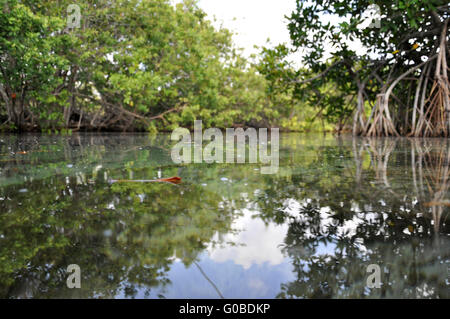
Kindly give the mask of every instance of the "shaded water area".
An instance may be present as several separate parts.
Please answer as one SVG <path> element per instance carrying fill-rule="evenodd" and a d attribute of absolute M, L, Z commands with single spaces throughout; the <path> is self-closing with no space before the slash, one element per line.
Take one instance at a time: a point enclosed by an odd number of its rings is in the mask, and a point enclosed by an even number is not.
<path fill-rule="evenodd" d="M 449 298 L 450 258 L 449 216 L 450 204 L 450 139 L 376 139 L 297 134 L 280 134 L 280 166 L 277 174 L 265 175 L 260 172 L 262 164 L 174 164 L 170 154 L 172 144 L 169 135 L 123 134 L 79 134 L 68 136 L 28 135 L 0 135 L 0 298 L 381 298 Z M 180 175 L 183 183 L 176 185 L 165 183 L 108 183 L 108 179 L 152 179 Z M 81 270 L 81 288 L 69 289 L 66 284 L 69 264 L 78 264 Z M 380 266 L 381 288 L 367 288 L 367 267 L 372 263 Z"/>

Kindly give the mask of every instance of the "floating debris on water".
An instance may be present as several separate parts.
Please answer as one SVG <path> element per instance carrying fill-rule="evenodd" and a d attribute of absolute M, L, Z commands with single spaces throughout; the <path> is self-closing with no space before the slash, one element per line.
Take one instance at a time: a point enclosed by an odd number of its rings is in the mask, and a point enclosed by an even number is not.
<path fill-rule="evenodd" d="M 153 182 L 164 182 L 174 184 L 178 184 L 182 181 L 180 177 L 174 176 L 176 177 L 164 178 L 152 180 L 127 180 L 123 179 L 119 180 L 110 179 L 107 181 L 111 184 L 113 183 L 134 182 L 142 183 Z"/>

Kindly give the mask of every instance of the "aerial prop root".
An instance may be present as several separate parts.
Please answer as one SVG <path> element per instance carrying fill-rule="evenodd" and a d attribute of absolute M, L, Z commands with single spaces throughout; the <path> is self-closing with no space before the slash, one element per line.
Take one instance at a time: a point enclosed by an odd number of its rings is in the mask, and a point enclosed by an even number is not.
<path fill-rule="evenodd" d="M 393 81 L 388 88 L 378 95 L 373 112 L 372 122 L 368 124 L 362 134 L 369 136 L 400 136 L 390 114 L 389 105 L 389 98 L 396 85 L 407 76 L 420 68 L 423 68 L 417 86 L 414 100 L 411 130 L 409 136 L 423 137 L 440 136 L 448 137 L 450 134 L 450 86 L 447 73 L 448 67 L 446 54 L 447 42 L 447 31 L 449 18 L 443 24 L 443 26 L 440 38 L 439 52 L 431 56 L 428 60 L 421 63 L 405 72 Z M 433 82 L 430 87 L 428 84 L 428 77 L 434 65 L 435 72 Z M 419 116 L 416 122 L 417 113 Z"/>

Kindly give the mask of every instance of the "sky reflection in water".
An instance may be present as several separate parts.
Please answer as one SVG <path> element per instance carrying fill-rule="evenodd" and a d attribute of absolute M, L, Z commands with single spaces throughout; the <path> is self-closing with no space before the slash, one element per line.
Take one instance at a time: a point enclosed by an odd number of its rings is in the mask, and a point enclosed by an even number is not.
<path fill-rule="evenodd" d="M 0 298 L 93 298 L 217 298 L 222 295 L 226 298 L 359 298 L 365 297 L 449 298 L 449 257 L 450 253 L 448 217 L 450 144 L 446 139 L 369 139 L 297 134 L 281 134 L 280 169 L 276 175 L 261 175 L 258 164 L 204 164 L 174 165 L 170 157 L 171 142 L 168 135 L 149 136 L 142 134 L 75 134 L 71 136 L 0 135 Z M 107 183 L 108 179 L 152 179 L 179 175 L 184 181 L 178 185 L 155 183 Z M 66 266 L 72 263 L 80 265 L 82 273 L 82 289 L 66 288 Z M 367 266 L 375 263 L 382 267 L 382 289 L 366 288 Z"/>

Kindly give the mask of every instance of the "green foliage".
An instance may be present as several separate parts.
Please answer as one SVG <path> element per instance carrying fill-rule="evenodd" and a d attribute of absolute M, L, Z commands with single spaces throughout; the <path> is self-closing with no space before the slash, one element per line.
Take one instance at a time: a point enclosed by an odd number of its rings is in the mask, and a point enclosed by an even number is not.
<path fill-rule="evenodd" d="M 54 16 L 45 16 L 37 13 L 23 3 L 13 0 L 1 0 L 0 5 L 1 9 L 0 16 L 0 66 L 1 70 L 0 81 L 0 91 L 9 120 L 20 129 L 25 126 L 25 119 L 32 110 L 39 108 L 39 115 L 41 119 L 46 119 L 57 122 L 60 114 L 55 113 L 55 104 L 59 103 L 65 94 L 58 95 L 54 94 L 53 89 L 62 83 L 55 70 L 63 71 L 68 69 L 68 61 L 62 56 L 54 54 L 54 48 L 67 40 L 67 36 L 57 37 L 52 34 L 54 30 L 61 28 L 64 22 L 61 18 Z"/>
<path fill-rule="evenodd" d="M 0 102 L 0 117 L 22 130 L 73 129 L 134 130 L 171 130 L 178 126 L 191 126 L 194 119 L 202 119 L 205 126 L 228 127 L 235 125 L 288 125 L 286 120 L 292 107 L 292 99 L 284 93 L 269 93 L 271 84 L 259 74 L 258 66 L 248 62 L 233 45 L 231 32 L 225 29 L 215 29 L 194 1 L 185 1 L 174 6 L 168 0 L 120 1 L 88 1 L 77 1 L 81 13 L 80 28 L 67 28 L 67 7 L 73 2 L 66 0 L 55 2 L 50 0 L 28 1 L 2 0 L 1 6 L 8 7 L 0 14 L 0 56 L 3 71 L 0 75 L 0 88 L 4 93 Z"/>
<path fill-rule="evenodd" d="M 262 72 L 275 88 L 280 88 L 287 92 L 291 90 L 294 97 L 318 106 L 319 110 L 325 110 L 320 114 L 330 122 L 340 124 L 348 122 L 354 112 L 353 132 L 357 133 L 367 129 L 365 114 L 369 115 L 371 107 L 376 108 L 377 94 L 384 93 L 389 85 L 402 74 L 425 61 L 435 53 L 439 45 L 441 33 L 445 31 L 445 22 L 450 16 L 448 2 L 441 0 L 424 1 L 412 0 L 398 0 L 394 1 L 380 0 L 355 0 L 347 1 L 329 0 L 307 1 L 297 0 L 297 7 L 288 18 L 289 22 L 288 26 L 294 51 L 302 51 L 301 68 L 296 70 L 284 62 L 290 52 L 283 46 L 263 50 L 264 66 Z M 390 104 L 394 106 L 393 125 L 404 133 L 413 125 L 406 117 L 411 114 L 414 94 L 408 93 L 408 89 L 415 93 L 414 81 L 411 86 L 402 84 L 395 88 L 395 100 Z M 371 5 L 376 5 L 380 12 L 380 27 L 363 27 L 367 11 Z M 365 124 L 358 129 L 358 122 Z M 358 46 L 363 50 L 356 50 Z M 417 72 L 412 76 L 421 74 Z"/>

